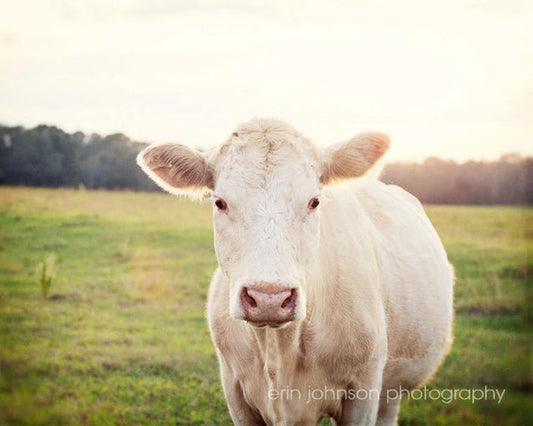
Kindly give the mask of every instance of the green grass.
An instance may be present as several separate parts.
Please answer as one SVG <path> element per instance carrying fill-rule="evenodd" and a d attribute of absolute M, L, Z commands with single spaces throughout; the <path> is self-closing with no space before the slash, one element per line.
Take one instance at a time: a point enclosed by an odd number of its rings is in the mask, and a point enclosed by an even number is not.
<path fill-rule="evenodd" d="M 125 192 L 94 192 L 0 187 L 0 424 L 230 424 L 218 376 L 218 367 L 205 320 L 205 300 L 209 278 L 215 267 L 209 206 L 179 200 L 168 195 Z M 502 403 L 458 401 L 447 404 L 437 401 L 404 401 L 399 422 L 406 425 L 433 424 L 532 424 L 531 317 L 531 256 L 527 249 L 533 238 L 533 210 L 528 208 L 438 207 L 427 209 L 446 246 L 457 275 L 455 340 L 452 351 L 428 387 L 438 389 L 495 388 L 506 391 Z M 47 297 L 43 298 L 39 267 L 51 255 L 56 261 Z"/>

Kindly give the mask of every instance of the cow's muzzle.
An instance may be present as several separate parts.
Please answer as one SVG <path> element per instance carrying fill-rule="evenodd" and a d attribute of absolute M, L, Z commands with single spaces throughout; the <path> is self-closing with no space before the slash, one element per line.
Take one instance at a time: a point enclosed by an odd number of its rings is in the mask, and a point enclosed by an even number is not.
<path fill-rule="evenodd" d="M 243 314 L 243 319 L 257 326 L 267 326 L 278 327 L 286 323 L 295 319 L 298 294 L 296 288 L 286 288 L 278 286 L 250 286 L 242 288 L 240 298 Z"/>

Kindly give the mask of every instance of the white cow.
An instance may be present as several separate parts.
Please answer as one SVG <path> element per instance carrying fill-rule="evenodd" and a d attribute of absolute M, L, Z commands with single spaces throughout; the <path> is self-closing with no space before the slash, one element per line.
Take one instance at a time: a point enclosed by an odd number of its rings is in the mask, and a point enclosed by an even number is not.
<path fill-rule="evenodd" d="M 325 150 L 318 149 L 293 128 L 278 120 L 257 119 L 239 126 L 229 140 L 216 149 L 201 154 L 182 145 L 157 145 L 149 147 L 139 154 L 138 163 L 149 176 L 170 193 L 194 195 L 209 193 L 213 201 L 215 248 L 219 266 L 211 282 L 207 306 L 210 331 L 217 350 L 223 387 L 232 419 L 238 425 L 265 424 L 271 425 L 315 424 L 323 417 L 329 417 L 339 424 L 396 424 L 400 400 L 398 394 L 418 387 L 430 377 L 448 351 L 452 337 L 452 305 L 453 273 L 440 240 L 417 199 L 400 188 L 363 176 L 388 149 L 388 138 L 383 134 L 365 133 Z"/>

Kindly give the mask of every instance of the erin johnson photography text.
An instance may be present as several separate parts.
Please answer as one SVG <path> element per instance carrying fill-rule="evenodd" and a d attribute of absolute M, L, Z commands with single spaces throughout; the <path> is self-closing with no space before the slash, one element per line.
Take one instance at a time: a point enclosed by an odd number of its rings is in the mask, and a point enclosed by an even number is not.
<path fill-rule="evenodd" d="M 338 389 L 325 387 L 320 388 L 295 389 L 288 387 L 277 389 L 270 389 L 268 393 L 268 398 L 272 400 L 304 400 L 308 403 L 320 400 L 374 400 L 382 398 L 386 398 L 387 402 L 394 401 L 398 399 L 434 401 L 440 401 L 445 404 L 449 404 L 456 400 L 469 401 L 473 404 L 479 401 L 494 401 L 500 404 L 505 394 L 506 389 L 494 389 L 487 386 L 480 388 L 439 389 L 424 387 L 419 389 L 411 390 L 402 388 L 383 391 L 376 389 Z"/>

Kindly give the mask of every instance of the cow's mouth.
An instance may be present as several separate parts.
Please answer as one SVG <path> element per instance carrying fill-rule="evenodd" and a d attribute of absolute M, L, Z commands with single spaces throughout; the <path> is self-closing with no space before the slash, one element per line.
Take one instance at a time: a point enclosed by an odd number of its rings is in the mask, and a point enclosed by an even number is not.
<path fill-rule="evenodd" d="M 282 323 L 276 322 L 254 322 L 247 320 L 245 320 L 246 322 L 255 328 L 271 328 L 276 329 L 283 328 L 288 325 L 295 320 L 291 319 L 287 321 Z"/>

